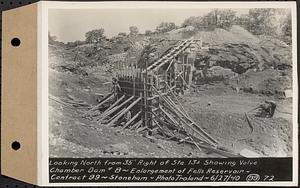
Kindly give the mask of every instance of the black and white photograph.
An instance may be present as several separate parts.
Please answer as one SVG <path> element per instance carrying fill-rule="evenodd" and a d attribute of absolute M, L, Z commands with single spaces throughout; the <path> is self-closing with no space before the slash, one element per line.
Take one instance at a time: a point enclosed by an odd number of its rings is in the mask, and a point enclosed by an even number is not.
<path fill-rule="evenodd" d="M 162 158 L 169 157 L 189 158 L 266 157 L 291 157 L 293 152 L 292 143 L 293 124 L 292 113 L 293 87 L 292 34 L 291 10 L 282 8 L 217 8 L 197 9 L 192 7 L 188 9 L 161 8 L 157 9 L 49 9 L 48 27 L 49 99 L 49 157 L 91 158 L 106 157 Z"/>
<path fill-rule="evenodd" d="M 44 8 L 43 18 L 48 20 L 43 26 L 43 40 L 47 40 L 47 47 L 43 45 L 44 74 L 45 78 L 47 106 L 47 127 L 41 129 L 48 135 L 47 147 L 42 149 L 48 157 L 47 168 L 43 168 L 43 173 L 48 175 L 50 185 L 66 185 L 64 183 L 97 183 L 95 184 L 113 182 L 121 185 L 147 182 L 150 186 L 159 183 L 184 183 L 182 185 L 213 185 L 217 182 L 227 183 L 232 182 L 246 183 L 241 185 L 292 185 L 297 181 L 297 108 L 297 92 L 296 25 L 295 6 L 291 3 L 249 3 L 247 7 L 244 3 L 164 2 L 124 2 L 115 4 L 111 2 L 93 3 L 48 3 Z"/>
<path fill-rule="evenodd" d="M 217 2 L 187 1 L 40 1 L 5 10 L 2 15 L 2 34 L 1 163 L 2 176 L 43 187 L 89 186 L 180 186 L 298 186 L 298 163 L 299 131 L 298 120 L 297 25 L 297 3 L 289 1 Z"/>

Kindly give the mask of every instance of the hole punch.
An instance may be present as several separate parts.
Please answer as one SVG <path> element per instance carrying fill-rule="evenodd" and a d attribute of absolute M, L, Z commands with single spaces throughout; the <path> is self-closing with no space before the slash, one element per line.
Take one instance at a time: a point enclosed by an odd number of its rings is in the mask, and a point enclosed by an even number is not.
<path fill-rule="evenodd" d="M 21 42 L 19 38 L 13 38 L 11 41 L 11 45 L 14 47 L 16 47 L 20 46 Z"/>
<path fill-rule="evenodd" d="M 16 150 L 16 151 L 20 149 L 21 146 L 19 142 L 15 141 L 14 141 L 11 146 L 12 148 L 12 149 Z"/>

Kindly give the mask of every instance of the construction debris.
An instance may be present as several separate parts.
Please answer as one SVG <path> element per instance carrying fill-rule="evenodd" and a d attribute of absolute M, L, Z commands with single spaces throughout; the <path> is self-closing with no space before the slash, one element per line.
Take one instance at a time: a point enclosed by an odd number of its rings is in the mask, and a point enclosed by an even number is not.
<path fill-rule="evenodd" d="M 276 104 L 275 102 L 270 100 L 266 100 L 265 102 L 259 105 L 255 108 L 250 111 L 255 111 L 256 109 L 255 116 L 257 117 L 272 118 L 276 109 Z"/>

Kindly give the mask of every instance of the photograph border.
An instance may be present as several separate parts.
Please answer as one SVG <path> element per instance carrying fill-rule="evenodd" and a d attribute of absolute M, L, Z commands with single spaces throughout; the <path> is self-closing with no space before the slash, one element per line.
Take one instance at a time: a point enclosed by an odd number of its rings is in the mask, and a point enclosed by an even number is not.
<path fill-rule="evenodd" d="M 292 45 L 293 67 L 293 150 L 293 182 L 172 182 L 138 183 L 65 183 L 49 183 L 49 137 L 48 104 L 48 31 L 48 9 L 96 9 L 119 8 L 166 8 L 166 6 L 169 8 L 187 8 L 191 7 L 195 9 L 197 7 L 204 9 L 205 8 L 245 8 L 245 2 L 181 2 L 177 1 L 169 2 L 162 2 L 158 1 L 152 2 L 120 2 L 116 1 L 114 2 L 39 2 L 38 5 L 38 68 L 38 100 L 38 111 L 38 160 L 38 184 L 45 186 L 141 186 L 145 185 L 150 186 L 202 186 L 243 186 L 294 186 L 298 185 L 298 102 L 298 88 L 297 65 L 297 27 L 296 4 L 295 2 L 247 2 L 247 8 L 291 8 L 292 18 Z"/>

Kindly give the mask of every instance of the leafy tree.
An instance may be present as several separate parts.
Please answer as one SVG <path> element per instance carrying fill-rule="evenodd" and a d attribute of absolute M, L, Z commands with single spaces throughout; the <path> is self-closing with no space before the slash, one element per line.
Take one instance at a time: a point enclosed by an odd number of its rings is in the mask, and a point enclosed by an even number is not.
<path fill-rule="evenodd" d="M 152 31 L 150 30 L 146 30 L 145 33 L 146 36 L 148 36 L 152 34 Z"/>
<path fill-rule="evenodd" d="M 57 37 L 56 36 L 52 36 L 49 31 L 48 33 L 48 40 L 50 44 L 53 44 L 57 39 Z"/>
<path fill-rule="evenodd" d="M 291 14 L 287 14 L 286 18 L 285 18 L 283 23 L 282 24 L 282 34 L 286 36 L 290 36 L 291 38 L 292 34 L 292 25 Z"/>
<path fill-rule="evenodd" d="M 196 27 L 197 23 L 196 25 L 197 20 L 199 20 L 199 17 L 192 16 L 184 20 L 182 24 L 180 25 L 183 27 L 192 26 L 199 29 L 200 28 Z"/>
<path fill-rule="evenodd" d="M 76 47 L 87 43 L 84 41 L 77 40 L 73 42 L 67 42 L 66 46 L 67 45 L 69 47 Z"/>
<path fill-rule="evenodd" d="M 168 32 L 174 29 L 176 29 L 176 27 L 175 23 L 171 22 L 164 22 L 160 23 L 160 25 L 156 27 L 156 31 L 160 32 L 158 33 L 163 33 Z"/>
<path fill-rule="evenodd" d="M 150 59 L 151 54 L 155 52 L 157 49 L 155 45 L 153 44 L 146 44 L 143 48 L 141 52 L 140 51 L 140 56 L 138 60 L 138 66 L 141 67 L 146 68 L 146 64 L 148 66 L 150 65 L 148 64 Z"/>
<path fill-rule="evenodd" d="M 235 24 L 241 25 L 242 26 L 252 33 L 256 35 L 268 35 L 272 36 L 277 37 L 287 42 L 289 42 L 291 38 L 291 15 L 289 10 L 285 9 L 263 8 L 257 8 L 253 9 L 250 9 L 248 14 L 242 15 L 237 18 Z"/>
<path fill-rule="evenodd" d="M 226 10 L 219 10 L 219 18 L 217 23 L 217 27 L 227 29 L 229 28 L 234 24 L 237 17 L 236 16 L 236 12 L 229 9 L 224 9 Z"/>
<path fill-rule="evenodd" d="M 138 28 L 135 26 L 130 26 L 129 29 L 130 33 L 128 34 L 131 36 L 137 36 L 139 32 Z"/>
<path fill-rule="evenodd" d="M 255 8 L 249 10 L 249 22 L 247 26 L 247 29 L 254 34 L 259 35 L 266 34 L 271 35 L 275 35 L 276 33 L 277 28 L 276 25 L 276 9 L 270 8 Z"/>
<path fill-rule="evenodd" d="M 292 40 L 292 26 L 291 13 L 288 13 L 284 20 L 283 21 L 281 25 L 281 34 L 283 41 L 288 42 L 286 43 L 291 44 Z"/>
<path fill-rule="evenodd" d="M 126 37 L 128 35 L 124 32 L 120 32 L 119 34 L 118 32 L 118 37 Z"/>
<path fill-rule="evenodd" d="M 229 9 L 216 9 L 212 11 L 203 16 L 194 17 L 190 17 L 183 22 L 182 26 L 184 27 L 188 26 L 192 26 L 200 30 L 209 29 L 220 28 L 227 29 L 231 27 L 234 24 L 237 17 L 236 16 L 236 12 Z"/>
<path fill-rule="evenodd" d="M 215 29 L 213 28 L 218 28 L 229 29 L 234 23 L 236 19 L 236 12 L 229 9 L 215 9 L 203 17 L 202 23 L 204 28 Z"/>
<path fill-rule="evenodd" d="M 85 34 L 87 44 L 88 43 L 98 43 L 102 41 L 106 38 L 104 35 L 104 30 L 102 27 L 101 29 L 97 29 L 90 31 Z"/>
<path fill-rule="evenodd" d="M 243 26 L 243 27 L 247 28 L 247 26 L 249 23 L 249 15 L 247 14 L 244 14 L 240 15 L 240 16 L 236 18 L 235 23 L 237 25 Z"/>
<path fill-rule="evenodd" d="M 193 17 L 190 17 L 183 21 L 185 22 L 182 23 L 182 27 L 193 26 L 195 28 L 199 29 L 203 29 L 204 26 L 203 17 L 199 16 L 200 17 L 191 16 Z"/>

